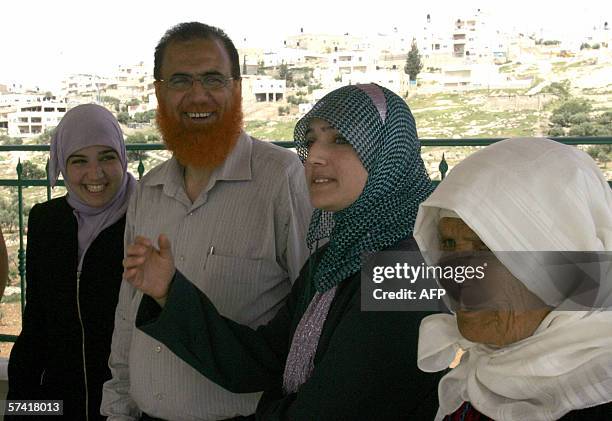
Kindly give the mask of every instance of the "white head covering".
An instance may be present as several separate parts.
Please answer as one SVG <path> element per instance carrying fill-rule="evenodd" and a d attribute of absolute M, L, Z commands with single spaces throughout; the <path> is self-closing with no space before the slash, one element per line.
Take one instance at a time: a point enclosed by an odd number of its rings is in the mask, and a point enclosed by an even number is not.
<path fill-rule="evenodd" d="M 414 237 L 422 251 L 439 252 L 438 223 L 443 209 L 455 212 L 480 238 L 493 251 L 612 251 L 612 193 L 603 175 L 589 156 L 575 148 L 548 139 L 522 138 L 498 142 L 472 155 L 456 166 L 428 199 L 421 204 L 415 224 Z M 612 308 L 589 311 L 551 311 L 531 337 L 500 349 L 469 342 L 460 335 L 454 315 L 433 315 L 423 320 L 420 329 L 418 366 L 426 372 L 439 371 L 447 368 L 459 347 L 466 350 L 460 364 L 442 379 L 439 385 L 440 408 L 436 420 L 454 412 L 463 402 L 470 401 L 478 411 L 496 420 L 555 420 L 572 410 L 612 402 Z M 511 253 L 496 254 L 508 270 L 530 290 L 548 304 L 557 307 L 563 304 L 563 299 L 552 278 L 536 273 L 537 268 L 511 259 Z M 608 300 L 612 292 L 612 272 L 607 266 L 600 277 L 600 295 Z"/>

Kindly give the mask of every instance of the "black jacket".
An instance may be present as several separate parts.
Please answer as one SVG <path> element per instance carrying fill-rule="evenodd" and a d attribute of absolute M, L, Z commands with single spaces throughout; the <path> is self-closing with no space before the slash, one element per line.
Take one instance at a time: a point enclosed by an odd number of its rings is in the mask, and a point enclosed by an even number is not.
<path fill-rule="evenodd" d="M 137 327 L 162 342 L 193 367 L 213 381 L 235 393 L 264 390 L 255 418 L 262 421 L 283 420 L 297 421 L 302 420 L 432 420 L 437 410 L 437 385 L 441 375 L 425 373 L 416 368 L 418 333 L 421 320 L 428 312 L 361 312 L 360 273 L 355 274 L 339 284 L 322 331 L 315 356 L 312 376 L 302 385 L 297 393 L 287 395 L 282 392 L 283 371 L 295 329 L 315 291 L 311 284 L 307 262 L 285 304 L 268 324 L 253 330 L 221 316 L 205 295 L 177 272 L 163 312 L 149 296 L 143 296 L 136 322 Z M 395 250 L 417 251 L 416 242 L 412 239 L 400 243 Z M 321 252 L 313 257 L 315 268 Z"/>
<path fill-rule="evenodd" d="M 108 360 L 114 323 L 114 314 L 122 277 L 123 241 L 125 216 L 99 234 L 86 253 L 80 278 L 79 295 L 81 318 L 77 304 L 77 220 L 64 196 L 35 206 L 31 210 L 28 224 L 26 266 L 26 305 L 20 334 L 12 350 L 8 367 L 9 383 L 8 399 L 60 399 L 64 401 L 64 420 L 86 420 L 85 407 L 87 402 L 90 421 L 104 418 L 99 415 L 103 383 L 111 377 Z M 86 360 L 87 400 L 83 360 Z"/>

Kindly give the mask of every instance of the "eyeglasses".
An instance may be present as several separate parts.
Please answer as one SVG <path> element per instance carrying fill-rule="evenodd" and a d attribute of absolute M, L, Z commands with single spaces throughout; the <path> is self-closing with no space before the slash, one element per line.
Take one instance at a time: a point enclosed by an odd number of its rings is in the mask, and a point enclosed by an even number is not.
<path fill-rule="evenodd" d="M 190 90 L 196 80 L 202 84 L 203 88 L 210 91 L 220 89 L 226 87 L 233 77 L 227 77 L 221 74 L 213 73 L 206 74 L 193 76 L 188 74 L 178 74 L 171 76 L 168 80 L 160 79 L 157 81 L 167 83 L 168 88 L 177 91 L 184 92 Z"/>

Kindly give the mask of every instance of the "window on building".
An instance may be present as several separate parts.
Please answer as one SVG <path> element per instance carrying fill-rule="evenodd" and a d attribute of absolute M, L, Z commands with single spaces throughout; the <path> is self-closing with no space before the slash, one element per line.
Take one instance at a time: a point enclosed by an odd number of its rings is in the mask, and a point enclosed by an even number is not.
<path fill-rule="evenodd" d="M 28 117 L 19 117 L 19 122 L 22 123 L 28 123 Z"/>
<path fill-rule="evenodd" d="M 41 117 L 32 117 L 31 120 L 32 123 L 41 123 L 42 119 Z"/>
<path fill-rule="evenodd" d="M 44 110 L 44 112 L 51 112 L 55 111 L 55 109 L 50 107 L 45 107 Z"/>

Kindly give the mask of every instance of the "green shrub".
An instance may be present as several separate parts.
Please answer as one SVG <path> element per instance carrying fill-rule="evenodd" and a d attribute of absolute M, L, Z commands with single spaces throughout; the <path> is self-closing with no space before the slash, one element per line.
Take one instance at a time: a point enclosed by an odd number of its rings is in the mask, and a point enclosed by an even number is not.
<path fill-rule="evenodd" d="M 572 125 L 579 125 L 583 123 L 590 122 L 590 118 L 587 114 L 583 112 L 584 113 L 579 113 L 572 115 L 569 116 L 569 123 Z"/>
<path fill-rule="evenodd" d="M 565 133 L 563 127 L 559 126 L 553 126 L 553 127 L 549 129 L 548 134 L 549 136 L 556 137 L 560 137 L 565 135 Z"/>
<path fill-rule="evenodd" d="M 585 122 L 575 126 L 571 127 L 569 131 L 569 136 L 601 136 L 606 134 L 606 128 L 598 124 L 590 122 Z"/>

